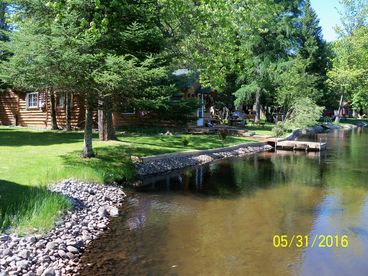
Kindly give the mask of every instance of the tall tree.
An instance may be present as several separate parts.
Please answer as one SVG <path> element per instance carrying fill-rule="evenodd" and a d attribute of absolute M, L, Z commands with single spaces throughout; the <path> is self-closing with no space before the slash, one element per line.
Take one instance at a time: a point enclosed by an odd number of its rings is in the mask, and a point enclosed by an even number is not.
<path fill-rule="evenodd" d="M 319 20 L 317 14 L 312 8 L 310 0 L 305 0 L 302 7 L 302 13 L 300 18 L 299 45 L 298 55 L 304 62 L 306 67 L 305 69 L 307 74 L 313 75 L 318 78 L 315 83 L 315 88 L 321 92 L 320 97 L 313 99 L 324 105 L 328 105 L 328 90 L 325 84 L 327 79 L 327 71 L 330 65 L 329 60 L 330 54 L 328 46 L 322 35 L 322 29 L 319 24 Z"/>
<path fill-rule="evenodd" d="M 281 63 L 287 61 L 295 46 L 294 25 L 299 12 L 300 1 L 279 1 L 264 0 L 260 1 L 253 1 L 251 6 L 247 0 L 245 6 L 241 11 L 239 24 L 243 23 L 243 27 L 240 30 L 240 54 L 241 58 L 239 60 L 241 71 L 239 75 L 239 79 L 240 89 L 235 93 L 236 99 L 236 104 L 240 105 L 254 98 L 256 113 L 255 121 L 260 121 L 262 95 L 266 95 L 274 92 L 274 86 L 273 84 L 275 68 Z"/>

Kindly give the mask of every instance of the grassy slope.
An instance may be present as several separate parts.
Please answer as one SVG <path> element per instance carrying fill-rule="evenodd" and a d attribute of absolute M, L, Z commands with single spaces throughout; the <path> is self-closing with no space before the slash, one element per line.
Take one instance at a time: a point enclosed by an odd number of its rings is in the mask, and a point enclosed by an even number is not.
<path fill-rule="evenodd" d="M 116 180 L 131 180 L 134 176 L 134 171 L 130 159 L 130 155 L 145 156 L 155 154 L 221 147 L 222 145 L 217 136 L 192 136 L 188 146 L 184 148 L 181 135 L 170 136 L 148 135 L 139 134 L 123 135 L 118 136 L 119 141 L 105 142 L 97 141 L 95 136 L 94 146 L 98 157 L 88 160 L 81 159 L 80 155 L 83 144 L 83 134 L 76 132 L 68 133 L 64 132 L 38 131 L 28 129 L 0 128 L 0 227 L 17 227 L 20 232 L 27 231 L 31 228 L 35 227 L 42 230 L 49 228 L 58 215 L 58 211 L 68 207 L 67 201 L 58 195 L 52 195 L 45 190 L 44 185 L 66 178 L 77 178 L 85 180 L 101 182 L 110 182 Z M 248 142 L 249 139 L 234 137 L 228 137 L 224 143 L 225 146 Z"/>

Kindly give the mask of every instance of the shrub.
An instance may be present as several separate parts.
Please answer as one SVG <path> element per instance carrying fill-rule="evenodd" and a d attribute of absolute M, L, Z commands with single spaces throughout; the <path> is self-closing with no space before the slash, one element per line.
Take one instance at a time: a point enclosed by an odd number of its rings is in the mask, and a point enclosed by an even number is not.
<path fill-rule="evenodd" d="M 228 130 L 224 129 L 220 130 L 219 131 L 218 136 L 219 134 L 219 138 L 223 144 L 226 139 L 228 135 Z"/>
<path fill-rule="evenodd" d="M 283 132 L 283 127 L 282 122 L 278 122 L 277 125 L 278 126 L 273 127 L 272 131 L 272 135 L 275 137 L 280 137 L 282 136 L 284 131 Z"/>
<path fill-rule="evenodd" d="M 190 144 L 192 137 L 190 135 L 186 135 L 182 137 L 182 142 L 184 147 L 188 146 Z"/>
<path fill-rule="evenodd" d="M 306 97 L 307 98 L 300 98 L 296 100 L 292 106 L 290 115 L 287 119 L 284 126 L 288 129 L 298 129 L 305 128 L 311 126 L 316 125 L 321 116 L 322 112 L 324 108 L 319 106 L 311 99 Z"/>

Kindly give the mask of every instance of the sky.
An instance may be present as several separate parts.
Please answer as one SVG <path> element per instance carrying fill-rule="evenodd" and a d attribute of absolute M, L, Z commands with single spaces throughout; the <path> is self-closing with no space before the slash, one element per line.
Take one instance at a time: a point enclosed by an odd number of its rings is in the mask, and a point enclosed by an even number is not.
<path fill-rule="evenodd" d="M 337 35 L 334 29 L 335 26 L 340 24 L 340 19 L 339 21 L 340 16 L 336 8 L 340 8 L 339 0 L 311 0 L 311 3 L 313 8 L 316 12 L 318 15 L 320 20 L 320 24 L 322 28 L 324 37 L 329 42 L 337 39 Z"/>

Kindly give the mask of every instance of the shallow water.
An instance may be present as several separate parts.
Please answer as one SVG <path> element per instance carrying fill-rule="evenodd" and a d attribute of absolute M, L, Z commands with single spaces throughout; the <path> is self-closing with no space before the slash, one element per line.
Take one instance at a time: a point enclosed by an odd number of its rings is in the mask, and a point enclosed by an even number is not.
<path fill-rule="evenodd" d="M 123 208 L 124 215 L 113 220 L 111 231 L 95 241 L 83 259 L 84 270 L 81 275 L 130 275 L 135 274 L 168 275 L 368 275 L 368 130 L 357 129 L 352 131 L 342 131 L 306 138 L 313 140 L 328 139 L 328 151 L 321 153 L 292 153 L 288 152 L 264 153 L 242 159 L 223 161 L 165 176 L 145 180 L 144 185 L 131 194 Z M 312 239 L 316 235 L 348 235 L 348 248 L 325 248 L 311 247 L 312 240 L 308 247 L 298 248 L 294 245 L 289 248 L 274 248 L 273 237 L 278 234 L 293 235 L 309 235 Z"/>

